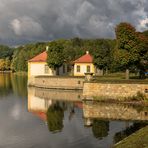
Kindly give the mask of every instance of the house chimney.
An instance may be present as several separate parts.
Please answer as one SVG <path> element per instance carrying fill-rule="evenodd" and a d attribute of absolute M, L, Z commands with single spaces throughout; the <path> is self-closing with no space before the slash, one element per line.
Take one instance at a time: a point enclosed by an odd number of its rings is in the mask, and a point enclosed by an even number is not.
<path fill-rule="evenodd" d="M 49 47 L 50 46 L 46 46 L 46 51 L 48 51 Z"/>
<path fill-rule="evenodd" d="M 89 51 L 86 51 L 86 54 L 89 54 Z"/>

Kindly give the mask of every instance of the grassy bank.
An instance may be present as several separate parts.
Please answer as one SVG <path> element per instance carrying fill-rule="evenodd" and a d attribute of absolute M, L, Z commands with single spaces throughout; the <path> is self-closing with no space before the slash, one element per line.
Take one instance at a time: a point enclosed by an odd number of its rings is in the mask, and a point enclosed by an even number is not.
<path fill-rule="evenodd" d="M 145 127 L 141 129 L 135 133 L 124 139 L 115 145 L 113 148 L 148 148 L 148 126 Z"/>
<path fill-rule="evenodd" d="M 128 84 L 126 83 L 132 84 L 136 83 L 141 84 L 148 84 L 148 80 L 147 76 L 146 79 L 139 79 L 139 76 L 138 76 L 133 73 L 130 74 L 130 79 L 128 80 L 125 79 L 125 73 L 109 73 L 111 74 L 107 74 L 102 76 L 95 76 L 93 82 L 104 83 L 109 83 L 116 84 L 116 83 L 118 84 L 123 83 Z"/>

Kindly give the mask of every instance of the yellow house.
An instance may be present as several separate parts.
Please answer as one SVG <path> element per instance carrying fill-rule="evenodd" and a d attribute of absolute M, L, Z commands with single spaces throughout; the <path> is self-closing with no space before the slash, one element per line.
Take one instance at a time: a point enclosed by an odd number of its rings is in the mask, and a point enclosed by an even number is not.
<path fill-rule="evenodd" d="M 85 52 L 87 53 L 76 60 L 74 62 L 74 76 L 84 76 L 86 72 L 87 73 L 91 73 L 95 74 L 95 67 L 93 63 L 93 59 L 92 55 L 90 55 L 88 51 Z"/>
<path fill-rule="evenodd" d="M 56 70 L 56 71 L 48 67 L 46 60 L 47 60 L 47 52 L 45 51 L 41 53 L 28 61 L 28 85 L 30 82 L 30 86 L 32 83 L 33 85 L 34 77 L 39 76 L 47 76 L 62 75 L 66 75 L 67 73 L 67 64 L 63 64 L 61 67 Z"/>

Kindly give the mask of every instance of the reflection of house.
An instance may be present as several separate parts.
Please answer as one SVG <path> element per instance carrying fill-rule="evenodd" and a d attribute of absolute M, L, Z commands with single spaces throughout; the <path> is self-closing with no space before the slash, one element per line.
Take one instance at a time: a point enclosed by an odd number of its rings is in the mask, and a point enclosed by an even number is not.
<path fill-rule="evenodd" d="M 63 109 L 64 102 L 70 106 L 69 108 L 71 108 L 71 103 L 73 107 L 82 108 L 82 102 L 80 102 L 80 100 L 78 96 L 81 95 L 81 92 L 77 91 L 66 91 L 54 90 L 42 89 L 33 87 L 29 87 L 28 90 L 28 111 L 32 113 L 37 116 L 44 121 L 48 120 L 47 119 L 46 113 L 49 108 L 53 106 L 58 102 Z M 70 113 L 72 115 L 73 113 L 74 112 Z M 60 102 L 62 103 L 59 103 Z"/>
<path fill-rule="evenodd" d="M 35 96 L 35 89 L 33 88 L 29 88 L 28 91 L 28 111 L 33 112 L 37 112 L 35 113 L 40 112 L 46 112 L 48 110 L 49 106 L 51 106 L 53 102 L 52 101 L 52 100 L 41 98 L 37 96 Z"/>
<path fill-rule="evenodd" d="M 93 63 L 93 59 L 92 55 L 90 55 L 88 51 L 85 52 L 87 53 L 76 60 L 74 62 L 74 76 L 84 76 L 86 72 L 87 73 L 92 73 L 96 75 L 97 74 L 102 74 L 102 71 L 96 68 L 94 64 Z"/>
<path fill-rule="evenodd" d="M 67 65 L 65 64 L 61 66 L 61 67 L 56 70 L 56 72 L 52 69 L 48 67 L 46 60 L 47 60 L 47 52 L 45 51 L 40 54 L 36 56 L 28 61 L 28 78 L 41 75 L 43 76 L 44 75 L 52 76 L 55 75 L 66 75 L 67 73 Z"/>

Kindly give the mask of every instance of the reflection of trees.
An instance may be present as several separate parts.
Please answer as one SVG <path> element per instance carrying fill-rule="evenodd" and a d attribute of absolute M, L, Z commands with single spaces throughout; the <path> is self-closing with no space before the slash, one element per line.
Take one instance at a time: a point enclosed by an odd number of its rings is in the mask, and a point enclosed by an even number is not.
<path fill-rule="evenodd" d="M 95 119 L 94 118 L 92 126 L 92 130 L 94 137 L 101 139 L 104 137 L 106 137 L 108 135 L 109 127 L 109 121 L 103 121 Z"/>
<path fill-rule="evenodd" d="M 11 78 L 9 73 L 5 74 L 0 74 L 0 96 L 8 95 L 11 91 Z"/>
<path fill-rule="evenodd" d="M 12 74 L 11 79 L 12 86 L 13 90 L 14 93 L 20 96 L 26 97 L 27 95 L 27 76 L 25 75 L 20 75 Z"/>
<path fill-rule="evenodd" d="M 133 125 L 120 132 L 116 133 L 114 137 L 114 143 L 116 143 L 122 140 L 133 133 L 140 129 L 148 124 L 148 123 L 134 123 Z"/>
<path fill-rule="evenodd" d="M 54 132 L 61 131 L 63 127 L 64 110 L 63 109 L 59 104 L 60 103 L 57 103 L 53 105 L 48 108 L 47 115 L 47 119 L 48 127 L 49 131 Z"/>

